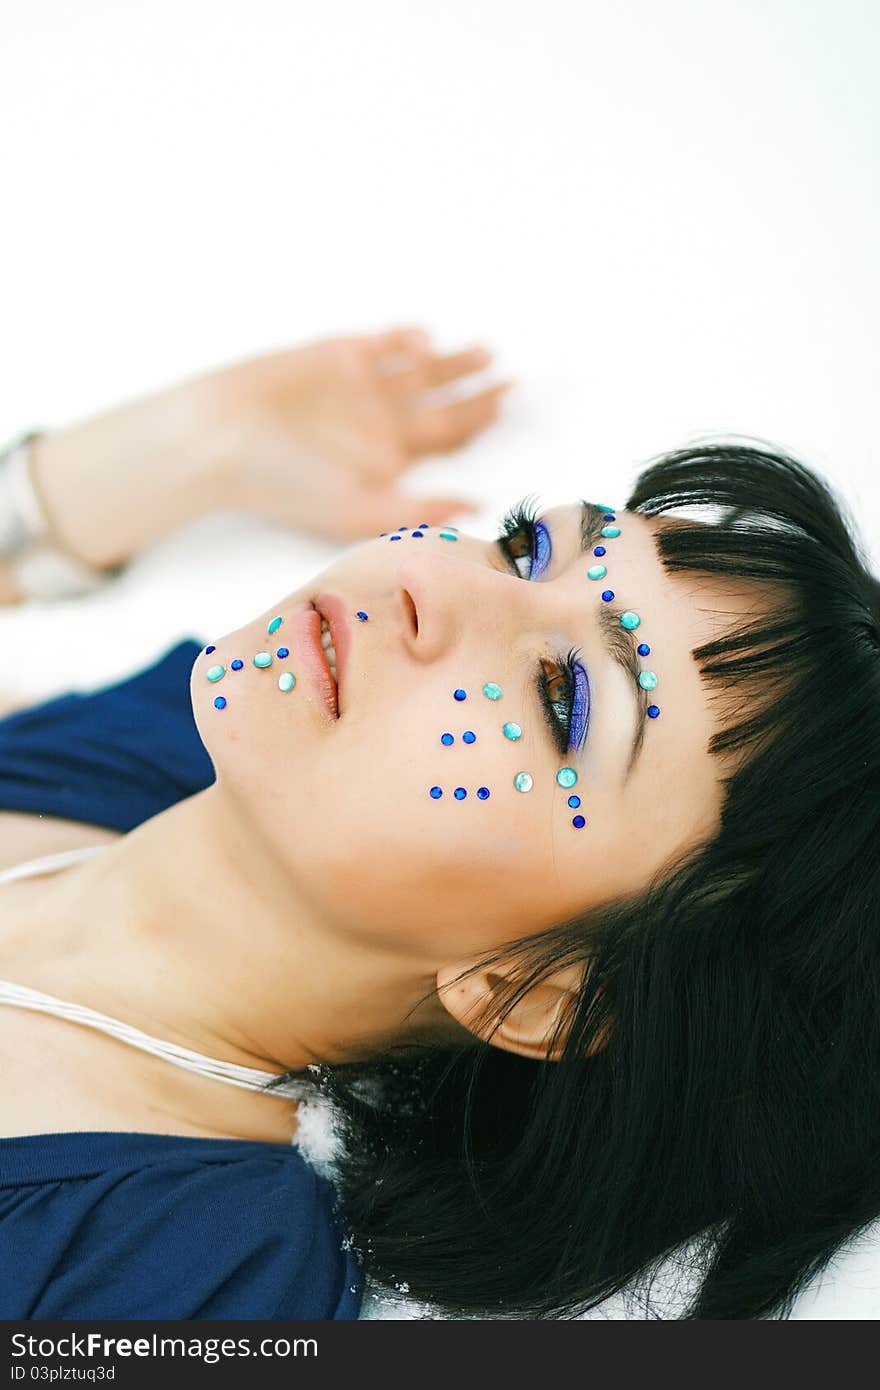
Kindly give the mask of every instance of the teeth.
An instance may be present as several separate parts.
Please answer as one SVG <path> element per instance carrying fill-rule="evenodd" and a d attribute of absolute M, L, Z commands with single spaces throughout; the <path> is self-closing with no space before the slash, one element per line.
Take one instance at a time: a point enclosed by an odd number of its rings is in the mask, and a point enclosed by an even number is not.
<path fill-rule="evenodd" d="M 330 632 L 325 619 L 322 618 L 321 635 L 321 643 L 327 657 L 329 666 L 334 679 L 337 679 L 336 661 L 337 659 Z"/>

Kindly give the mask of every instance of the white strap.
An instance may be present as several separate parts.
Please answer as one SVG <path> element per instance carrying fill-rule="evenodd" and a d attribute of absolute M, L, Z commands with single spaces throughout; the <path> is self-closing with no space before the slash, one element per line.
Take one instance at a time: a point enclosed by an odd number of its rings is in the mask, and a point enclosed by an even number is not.
<path fill-rule="evenodd" d="M 0 980 L 0 1003 L 46 1013 L 92 1027 L 182 1068 L 203 1076 L 251 1090 L 259 1090 L 276 1074 L 212 1058 L 191 1050 L 146 1034 L 130 1025 L 120 1022 L 87 1007 L 60 1000 L 55 997 L 10 981 Z M 269 1094 L 303 1096 L 301 1083 L 289 1081 Z"/>

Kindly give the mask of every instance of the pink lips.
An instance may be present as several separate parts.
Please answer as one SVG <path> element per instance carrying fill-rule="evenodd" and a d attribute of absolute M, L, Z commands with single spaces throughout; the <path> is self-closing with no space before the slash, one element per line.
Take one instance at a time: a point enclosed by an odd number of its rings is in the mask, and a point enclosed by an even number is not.
<path fill-rule="evenodd" d="M 335 594 L 320 594 L 306 606 L 289 617 L 290 644 L 295 658 L 302 665 L 328 721 L 338 721 L 344 709 L 344 693 L 348 655 L 351 645 L 351 624 L 348 614 L 349 605 Z M 336 681 L 332 676 L 327 658 L 321 642 L 322 617 L 327 621 L 336 656 Z"/>
<path fill-rule="evenodd" d="M 310 606 L 295 613 L 288 619 L 289 643 L 295 660 L 303 669 L 318 699 L 318 704 L 328 720 L 335 722 L 339 716 L 339 705 L 337 683 L 333 678 L 321 641 L 321 612 Z M 336 670 L 342 675 L 338 664 Z"/>

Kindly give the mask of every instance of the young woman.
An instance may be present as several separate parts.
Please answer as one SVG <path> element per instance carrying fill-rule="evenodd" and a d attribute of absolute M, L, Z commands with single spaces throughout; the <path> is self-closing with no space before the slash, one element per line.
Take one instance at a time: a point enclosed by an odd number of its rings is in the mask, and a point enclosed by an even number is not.
<path fill-rule="evenodd" d="M 55 1005 L 0 1009 L 5 1139 L 0 1139 L 3 1259 L 24 1270 L 33 1312 L 6 1298 L 14 1316 L 356 1316 L 338 1295 L 346 1279 L 356 1301 L 362 1270 L 461 1316 L 572 1316 L 633 1283 L 644 1291 L 667 1254 L 685 1244 L 684 1272 L 698 1275 L 687 1317 L 785 1316 L 799 1287 L 880 1210 L 876 1171 L 880 1105 L 874 1066 L 880 986 L 880 595 L 838 501 L 793 457 L 739 443 L 683 448 L 648 465 L 622 509 L 595 501 L 507 514 L 496 542 L 474 539 L 419 515 L 366 541 L 248 623 L 191 650 L 189 763 L 152 671 L 123 716 L 102 691 L 101 728 L 137 757 L 159 803 L 56 874 L 5 882 L 0 978 Z M 336 1179 L 347 1266 L 332 1268 L 328 1205 L 302 1236 L 302 1171 L 290 1178 L 298 1101 L 315 1088 L 335 1103 L 345 1144 Z M 0 725 L 0 769 L 39 724 L 27 710 Z M 322 1231 L 321 1297 L 311 1297 L 306 1241 Z M 7 809 L 33 812 L 20 770 L 2 791 Z M 72 1002 L 118 1028 L 70 1027 Z M 83 761 L 56 723 L 58 767 Z M 114 828 L 108 806 L 79 819 Z M 147 1308 L 132 1313 L 137 1282 L 151 1291 Z M 246 1258 L 266 1287 L 246 1291 Z M 709 505 L 712 519 L 674 515 Z M 192 762 L 196 740 L 211 768 Z"/>

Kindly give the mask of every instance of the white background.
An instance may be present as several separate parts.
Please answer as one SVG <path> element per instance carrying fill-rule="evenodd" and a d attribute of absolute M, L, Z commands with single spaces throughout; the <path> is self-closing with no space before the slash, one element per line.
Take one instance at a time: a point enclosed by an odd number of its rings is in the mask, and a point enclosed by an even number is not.
<path fill-rule="evenodd" d="M 876 150 L 880 109 L 877 8 L 866 0 L 607 1 L 417 0 L 155 0 L 140 6 L 89 0 L 8 0 L 0 18 L 0 140 L 4 201 L 0 230 L 0 438 L 37 424 L 54 427 L 204 369 L 292 342 L 407 323 L 424 324 L 444 350 L 483 341 L 497 352 L 496 374 L 516 378 L 499 426 L 453 459 L 419 466 L 411 488 L 425 491 L 443 477 L 487 504 L 472 529 L 489 536 L 503 508 L 534 490 L 546 504 L 592 495 L 619 505 L 646 459 L 704 433 L 737 432 L 782 445 L 824 474 L 850 506 L 876 569 L 880 555 L 880 492 L 876 419 L 880 304 L 875 256 L 880 239 Z M 153 546 L 114 590 L 85 600 L 0 612 L 0 692 L 38 696 L 120 677 L 185 635 L 201 640 L 241 624 L 333 558 L 335 547 L 233 514 L 214 515 Z M 819 1298 L 804 1303 L 804 1316 L 880 1316 L 880 1257 Z"/>

